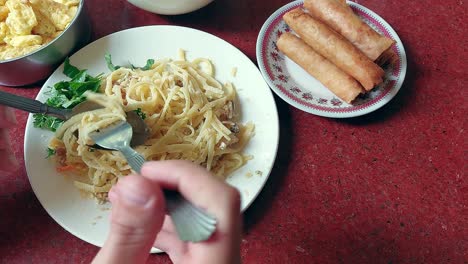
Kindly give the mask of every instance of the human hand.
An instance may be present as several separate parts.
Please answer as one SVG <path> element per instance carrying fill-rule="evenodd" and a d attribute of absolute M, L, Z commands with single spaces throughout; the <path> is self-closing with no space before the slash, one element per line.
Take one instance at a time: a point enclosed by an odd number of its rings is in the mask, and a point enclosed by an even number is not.
<path fill-rule="evenodd" d="M 186 161 L 146 162 L 142 169 L 141 176 L 128 176 L 121 179 L 108 195 L 113 205 L 111 217 L 111 227 L 108 239 L 94 260 L 94 263 L 145 263 L 149 251 L 152 245 L 166 252 L 174 263 L 240 263 L 241 218 L 240 209 L 240 195 L 236 189 L 215 178 L 203 168 Z M 217 228 L 214 234 L 206 241 L 197 243 L 185 242 L 179 240 L 169 216 L 164 217 L 165 202 L 162 194 L 161 187 L 167 189 L 176 189 L 188 200 L 217 218 Z"/>
<path fill-rule="evenodd" d="M 8 131 L 8 129 L 12 127 L 16 124 L 16 120 L 13 112 L 11 109 L 1 106 L 0 107 L 0 173 L 5 172 L 10 172 L 17 168 L 17 162 L 12 152 L 11 147 Z"/>

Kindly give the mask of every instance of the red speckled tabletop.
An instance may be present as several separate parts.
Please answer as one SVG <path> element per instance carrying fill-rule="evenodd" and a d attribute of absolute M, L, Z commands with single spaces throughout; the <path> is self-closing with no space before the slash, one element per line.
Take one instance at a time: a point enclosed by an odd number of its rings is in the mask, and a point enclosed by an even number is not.
<path fill-rule="evenodd" d="M 242 245 L 242 260 L 246 263 L 468 263 L 468 183 L 466 177 L 467 146 L 466 142 L 467 90 L 467 4 L 465 0 L 441 0 L 419 1 L 393 0 L 361 0 L 355 1 L 373 10 L 391 24 L 404 43 L 408 57 L 409 69 L 404 85 L 397 96 L 387 105 L 375 112 L 359 118 L 337 120 L 315 116 L 296 109 L 276 98 L 281 122 L 281 136 L 278 157 L 270 179 L 259 197 L 245 215 L 245 230 Z M 52 220 L 38 202 L 29 184 L 24 165 L 11 175 L 0 175 L 0 263 L 88 263 L 99 249 L 71 235 Z M 283 0 L 217 0 L 206 8 L 191 14 L 179 16 L 160 16 L 140 10 L 123 0 L 87 0 L 86 5 L 92 20 L 94 39 L 126 28 L 157 24 L 174 24 L 201 29 L 224 39 L 236 46 L 254 61 L 256 39 L 261 26 L 270 14 L 289 1 Z M 16 157 L 23 163 L 23 141 L 26 113 L 16 111 L 19 125 L 10 132 Z M 25 88 L 4 88 L 8 91 L 33 98 L 37 94 L 40 84 Z M 148 263 L 171 263 L 165 254 L 151 256 Z"/>

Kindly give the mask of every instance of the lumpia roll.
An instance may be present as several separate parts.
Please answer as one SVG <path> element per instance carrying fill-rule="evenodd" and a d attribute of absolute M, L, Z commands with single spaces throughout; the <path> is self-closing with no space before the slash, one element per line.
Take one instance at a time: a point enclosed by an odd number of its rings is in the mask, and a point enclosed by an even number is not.
<path fill-rule="evenodd" d="M 361 85 L 354 79 L 325 58 L 316 52 L 309 46 L 299 38 L 290 33 L 283 33 L 277 41 L 277 48 L 319 81 L 339 98 L 348 103 L 351 103 L 363 90 Z"/>
<path fill-rule="evenodd" d="M 364 87 L 366 91 L 370 91 L 375 86 L 383 82 L 384 71 L 364 54 L 343 37 L 323 23 L 313 18 L 298 8 L 286 13 L 283 18 L 286 23 L 299 35 L 302 40 L 310 46 L 318 53 L 333 63 L 345 72 L 354 78 Z"/>
<path fill-rule="evenodd" d="M 356 15 L 348 4 L 343 0 L 304 0 L 304 6 L 308 11 L 311 16 L 323 22 L 343 36 L 360 50 L 373 61 L 377 61 L 382 54 L 391 48 L 395 41 L 379 34 L 364 22 Z"/>
<path fill-rule="evenodd" d="M 380 55 L 380 56 L 375 62 L 379 65 L 383 67 L 387 66 L 385 65 L 389 65 L 396 64 L 398 61 L 398 56 L 392 49 L 388 49 Z"/>

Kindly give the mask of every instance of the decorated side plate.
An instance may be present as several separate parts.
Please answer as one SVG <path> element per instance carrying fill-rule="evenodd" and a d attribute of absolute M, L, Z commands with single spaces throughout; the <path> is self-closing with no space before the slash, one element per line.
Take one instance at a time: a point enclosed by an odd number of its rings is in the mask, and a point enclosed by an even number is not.
<path fill-rule="evenodd" d="M 389 102 L 398 92 L 402 85 L 405 78 L 407 67 L 406 54 L 402 43 L 397 34 L 385 20 L 364 6 L 348 1 L 353 11 L 366 23 L 379 33 L 393 39 L 396 43 L 392 48 L 398 56 L 397 62 L 385 68 L 384 82 L 365 95 L 358 98 L 351 104 L 342 101 L 317 80 L 277 49 L 276 42 L 282 33 L 292 31 L 282 19 L 284 14 L 293 9 L 303 6 L 303 0 L 292 2 L 282 7 L 269 17 L 261 29 L 257 42 L 257 59 L 262 74 L 272 90 L 281 98 L 293 106 L 302 110 L 316 115 L 335 118 L 345 118 L 363 115 L 374 111 Z"/>

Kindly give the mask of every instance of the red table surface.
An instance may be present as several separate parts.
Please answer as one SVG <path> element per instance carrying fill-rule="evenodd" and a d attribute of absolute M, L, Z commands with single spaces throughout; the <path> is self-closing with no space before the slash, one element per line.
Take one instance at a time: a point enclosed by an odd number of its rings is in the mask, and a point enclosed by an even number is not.
<path fill-rule="evenodd" d="M 466 28 L 467 4 L 464 0 L 405 1 L 401 0 L 360 0 L 356 2 L 373 10 L 391 24 L 403 41 L 408 57 L 408 73 L 404 84 L 398 95 L 386 106 L 363 117 L 340 120 L 325 118 L 303 112 L 276 98 L 281 128 L 280 146 L 274 169 L 263 191 L 245 215 L 245 229 L 241 249 L 243 263 L 468 263 L 468 187 L 466 177 L 467 148 L 465 135 L 467 110 L 467 78 L 466 70 L 467 48 Z M 18 125 L 11 133 L 14 153 L 22 165 L 14 174 L 0 176 L 0 263 L 86 263 L 92 259 L 98 248 L 74 237 L 52 220 L 39 203 L 31 189 L 23 163 L 23 140 L 27 113 L 17 111 Z M 192 27 L 219 36 L 236 46 L 255 62 L 255 47 L 258 33 L 263 23 L 277 9 L 290 1 L 283 0 L 217 0 L 205 8 L 192 14 L 177 16 L 161 16 L 143 11 L 122 0 L 86 0 L 86 6 L 91 18 L 95 39 L 126 28 L 148 25 L 168 24 Z M 40 84 L 25 88 L 4 88 L 8 91 L 32 98 L 36 96 Z M 148 263 L 170 263 L 169 258 L 164 254 L 151 256 Z"/>

